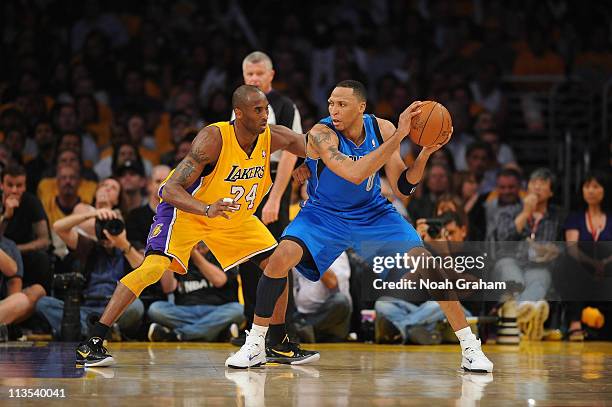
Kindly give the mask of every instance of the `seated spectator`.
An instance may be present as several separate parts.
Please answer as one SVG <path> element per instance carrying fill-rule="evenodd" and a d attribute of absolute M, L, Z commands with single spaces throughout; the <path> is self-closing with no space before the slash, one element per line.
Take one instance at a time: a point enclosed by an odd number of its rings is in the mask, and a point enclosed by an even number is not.
<path fill-rule="evenodd" d="M 147 134 L 145 116 L 135 113 L 128 117 L 126 126 L 129 139 L 134 145 L 139 146 L 139 153 L 143 159 L 150 162 L 155 165 L 159 163 L 160 156 L 159 152 L 156 148 L 155 140 L 152 135 Z"/>
<path fill-rule="evenodd" d="M 18 164 L 9 164 L 2 174 L 2 180 L 3 204 L 4 212 L 0 217 L 5 236 L 15 242 L 22 256 L 25 272 L 23 280 L 23 286 L 28 287 L 35 284 L 40 284 L 48 292 L 50 288 L 52 279 L 48 251 L 51 243 L 47 218 L 41 202 L 37 197 L 26 191 L 26 173 L 24 167 Z"/>
<path fill-rule="evenodd" d="M 125 126 L 125 138 L 135 146 L 138 146 L 138 152 L 144 161 L 148 161 L 153 165 L 159 164 L 160 154 L 156 147 L 156 141 L 151 135 L 147 134 L 145 117 L 139 113 L 133 113 L 128 116 L 126 125 Z M 107 147 L 100 155 L 102 161 L 113 154 L 113 148 Z"/>
<path fill-rule="evenodd" d="M 507 111 L 508 100 L 501 88 L 500 66 L 495 62 L 491 61 L 486 63 L 480 70 L 479 74 L 475 78 L 469 85 L 473 98 L 479 109 L 490 112 L 495 116 L 495 122 L 502 126 L 504 122 Z"/>
<path fill-rule="evenodd" d="M 498 255 L 499 259 L 495 265 L 494 272 L 497 281 L 516 282 L 523 288 L 518 297 L 518 322 L 521 329 L 530 339 L 541 340 L 544 334 L 543 326 L 549 314 L 549 307 L 545 299 L 551 284 L 551 268 L 560 251 L 554 242 L 559 240 L 561 228 L 562 217 L 559 209 L 550 203 L 554 188 L 554 175 L 549 169 L 541 168 L 532 172 L 528 185 L 528 194 L 523 201 L 500 209 L 497 222 L 496 240 L 500 242 L 525 242 L 511 248 L 512 252 L 508 252 L 509 248 L 503 248 Z"/>
<path fill-rule="evenodd" d="M 144 173 L 149 176 L 151 172 L 152 164 L 147 160 L 142 159 L 136 146 L 129 141 L 122 140 L 114 145 L 112 155 L 104 158 L 95 165 L 94 170 L 101 180 L 110 177 L 116 170 L 118 168 L 128 161 L 139 161 L 142 165 L 144 169 Z"/>
<path fill-rule="evenodd" d="M 442 343 L 442 335 L 438 326 L 446 317 L 439 304 L 435 301 L 426 301 L 420 304 L 413 303 L 398 298 L 383 296 L 378 299 L 375 304 L 376 315 L 375 328 L 375 343 L 410 343 L 426 345 Z M 455 212 L 444 212 L 447 214 L 446 221 L 438 236 L 430 236 L 429 227 L 422 219 L 417 223 L 417 231 L 425 242 L 442 241 L 459 243 L 464 241 L 467 234 L 467 227 L 464 217 Z M 464 308 L 465 316 L 471 316 L 470 312 Z"/>
<path fill-rule="evenodd" d="M 86 178 L 83 174 L 83 167 L 79 161 L 76 151 L 67 149 L 62 150 L 58 153 L 57 164 L 48 171 L 45 172 L 44 176 L 40 181 L 37 188 L 37 197 L 44 203 L 52 202 L 59 193 L 57 178 L 57 168 L 69 166 L 73 168 L 74 172 L 79 173 L 79 180 L 76 193 L 79 197 L 81 202 L 88 203 L 92 203 L 97 186 L 97 182 Z"/>
<path fill-rule="evenodd" d="M 513 169 L 502 169 L 498 174 L 496 178 L 496 189 L 492 191 L 486 196 L 486 200 L 484 204 L 486 215 L 486 232 L 487 240 L 493 240 L 496 234 L 497 218 L 499 211 L 504 207 L 518 204 L 522 198 L 521 181 L 521 176 L 519 172 Z"/>
<path fill-rule="evenodd" d="M 76 109 L 74 105 L 69 103 L 58 103 L 53 108 L 51 114 L 54 126 L 60 134 L 64 134 L 69 133 L 79 138 L 79 146 L 82 146 L 81 152 L 81 156 L 87 166 L 90 167 L 98 161 L 99 152 L 94 138 L 88 133 L 79 128 Z M 61 144 L 58 149 L 62 147 Z"/>
<path fill-rule="evenodd" d="M 477 141 L 470 144 L 466 150 L 465 157 L 467 165 L 467 169 L 474 177 L 478 183 L 478 193 L 481 194 L 490 192 L 495 186 L 495 177 L 496 171 L 492 169 L 496 164 L 495 156 L 491 146 L 483 141 Z"/>
<path fill-rule="evenodd" d="M 443 194 L 451 191 L 451 182 L 450 173 L 447 167 L 437 164 L 428 166 L 426 170 L 420 196 L 412 199 L 408 205 L 408 214 L 413 219 L 428 218 L 433 216 L 437 199 Z"/>
<path fill-rule="evenodd" d="M 17 323 L 23 321 L 33 313 L 36 302 L 45 295 L 45 289 L 39 284 L 34 284 L 22 290 L 22 281 L 24 273 L 22 258 L 16 244 L 12 241 L 4 237 L 0 237 L 0 341 L 2 341 L 2 331 L 6 329 L 6 325 Z"/>
<path fill-rule="evenodd" d="M 505 143 L 501 143 L 499 132 L 492 128 L 483 131 L 479 133 L 480 140 L 488 144 L 492 147 L 493 152 L 498 164 L 503 167 L 507 165 L 514 167 L 518 166 L 515 157 L 514 153 L 511 147 Z"/>
<path fill-rule="evenodd" d="M 352 301 L 349 290 L 349 281 L 351 272 L 347 253 L 343 252 L 323 275 L 320 280 L 315 282 L 307 279 L 300 273 L 294 273 L 294 295 L 297 311 L 292 318 L 295 330 L 302 341 L 307 343 L 322 342 L 344 342 L 349 332 L 352 307 Z"/>
<path fill-rule="evenodd" d="M 123 214 L 127 214 L 134 209 L 147 205 L 147 197 L 143 195 L 144 189 L 146 185 L 146 181 L 144 169 L 139 161 L 126 161 L 116 169 L 114 175 L 120 183 L 122 193 L 120 199 L 120 209 Z"/>
<path fill-rule="evenodd" d="M 568 252 L 577 262 L 585 266 L 595 277 L 599 281 L 603 281 L 605 274 L 605 268 L 612 263 L 612 254 L 603 250 L 595 251 L 593 246 L 588 244 L 580 246 L 575 242 L 589 242 L 612 241 L 612 207 L 611 198 L 612 192 L 608 178 L 604 173 L 595 172 L 586 176 L 582 183 L 582 198 L 581 210 L 570 214 L 567 219 L 564 226 L 565 232 L 565 239 L 568 243 Z M 570 341 L 583 341 L 585 336 L 581 322 L 581 314 L 585 304 L 581 302 L 568 302 L 568 318 L 570 322 L 568 330 L 568 337 Z"/>
<path fill-rule="evenodd" d="M 109 209 L 119 209 L 121 196 L 121 185 L 118 180 L 112 178 L 108 178 L 99 183 L 95 193 L 93 204 L 89 204 L 82 202 L 76 205 L 73 211 L 74 214 L 95 213 L 96 210 L 104 208 Z M 78 227 L 79 232 L 84 234 L 92 239 L 96 239 L 95 228 L 95 217 L 93 217 L 81 223 Z"/>
<path fill-rule="evenodd" d="M 228 328 L 233 324 L 240 324 L 244 320 L 243 307 L 238 301 L 237 268 L 231 269 L 226 273 L 222 270 L 206 246 L 200 244 L 192 250 L 188 269 L 185 275 L 174 274 L 174 287 L 175 299 L 174 304 L 167 301 L 159 301 L 154 303 L 149 307 L 148 316 L 154 323 L 149 327 L 148 337 L 150 341 L 215 341 L 227 339 Z"/>
<path fill-rule="evenodd" d="M 71 150 L 75 152 L 77 156 L 76 161 L 80 164 L 82 177 L 85 179 L 97 182 L 98 181 L 98 177 L 95 172 L 91 169 L 92 163 L 86 165 L 82 157 L 82 141 L 80 136 L 75 133 L 64 133 L 59 136 L 57 143 L 57 146 L 55 150 L 57 155 L 56 158 L 56 162 L 60 161 L 59 154 L 66 150 Z M 54 177 L 55 166 L 53 166 L 48 168 L 43 174 L 43 178 L 48 177 Z"/>
<path fill-rule="evenodd" d="M 98 147 L 101 148 L 109 144 L 111 136 L 111 130 L 110 123 L 102 121 L 100 117 L 100 110 L 99 105 L 92 93 L 76 95 L 75 103 L 78 119 L 79 127 L 84 129 L 92 135 Z"/>
<path fill-rule="evenodd" d="M 76 206 L 81 200 L 78 194 L 78 188 L 81 181 L 80 174 L 73 166 L 65 164 L 59 164 L 57 171 L 57 187 L 58 193 L 54 196 L 47 195 L 44 200 L 41 201 L 49 222 L 51 224 L 64 217 L 71 214 Z M 61 258 L 65 257 L 68 253 L 66 246 L 56 233 L 51 231 L 52 242 L 55 249 L 54 251 L 57 256 Z"/>
<path fill-rule="evenodd" d="M 34 132 L 34 138 L 36 145 L 36 153 L 32 160 L 26 164 L 26 170 L 28 177 L 27 192 L 36 193 L 38 185 L 42 177 L 45 170 L 53 166 L 55 157 L 55 148 L 56 144 L 55 135 L 50 121 L 42 119 L 36 124 Z"/>
<path fill-rule="evenodd" d="M 451 114 L 453 122 L 453 134 L 451 139 L 443 149 L 448 150 L 452 153 L 456 170 L 467 170 L 467 164 L 465 158 L 465 153 L 468 146 L 475 141 L 471 133 L 470 124 L 469 105 L 457 100 L 452 100 L 445 104 Z"/>
<path fill-rule="evenodd" d="M 161 163 L 170 167 L 175 168 L 182 160 L 188 153 L 192 143 L 194 139 L 197 135 L 197 131 L 193 130 L 189 130 L 183 138 L 175 143 L 175 148 L 171 151 L 161 156 Z"/>
<path fill-rule="evenodd" d="M 74 253 L 81 266 L 81 271 L 87 280 L 82 293 L 84 298 L 80 308 L 81 332 L 83 336 L 88 336 L 88 327 L 92 319 L 100 315 L 113 292 L 118 281 L 125 275 L 142 263 L 144 255 L 133 247 L 127 239 L 125 229 L 116 237 L 103 228 L 98 236 L 98 242 L 77 232 L 77 226 L 90 219 L 106 220 L 115 219 L 120 219 L 118 212 L 103 208 L 83 214 L 73 214 L 61 219 L 54 223 L 53 228 L 58 235 Z M 64 304 L 62 300 L 47 295 L 38 301 L 36 309 L 38 313 L 46 319 L 51 327 L 53 336 L 57 338 L 61 336 L 61 326 Z M 135 333 L 140 325 L 144 312 L 144 306 L 140 300 L 136 299 L 126 310 L 117 322 L 120 331 L 127 335 Z"/>

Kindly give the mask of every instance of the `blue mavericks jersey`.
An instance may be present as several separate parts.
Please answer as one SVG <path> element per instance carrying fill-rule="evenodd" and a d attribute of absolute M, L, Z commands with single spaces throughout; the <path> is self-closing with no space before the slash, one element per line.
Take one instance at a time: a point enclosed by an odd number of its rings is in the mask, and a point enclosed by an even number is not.
<path fill-rule="evenodd" d="M 380 178 L 378 171 L 360 184 L 356 185 L 342 178 L 327 168 L 321 159 L 315 159 L 307 158 L 305 162 L 311 173 L 308 184 L 307 190 L 309 198 L 303 209 L 320 209 L 334 213 L 346 219 L 355 220 L 365 220 L 390 210 L 394 210 L 393 206 L 381 195 Z M 334 127 L 330 117 L 322 119 L 319 123 L 327 126 L 337 134 L 339 141 L 338 150 L 356 161 L 377 148 L 383 141 L 378 124 L 374 115 L 364 114 L 363 119 L 366 136 L 362 144 L 357 146 Z"/>

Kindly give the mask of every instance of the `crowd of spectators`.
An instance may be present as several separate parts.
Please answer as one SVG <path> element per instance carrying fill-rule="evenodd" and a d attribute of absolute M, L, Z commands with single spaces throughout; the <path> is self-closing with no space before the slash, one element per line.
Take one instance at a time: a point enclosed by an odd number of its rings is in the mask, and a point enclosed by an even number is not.
<path fill-rule="evenodd" d="M 0 153 L 2 204 L 0 250 L 0 325 L 61 336 L 62 301 L 54 288 L 54 275 L 87 269 L 81 315 L 83 335 L 100 312 L 119 278 L 141 263 L 150 223 L 158 202 L 156 192 L 160 183 L 186 154 L 199 128 L 231 117 L 231 92 L 242 83 L 241 60 L 255 48 L 270 54 L 276 73 L 273 86 L 296 102 L 305 132 L 326 114 L 328 93 L 335 83 L 345 79 L 363 80 L 368 89 L 368 111 L 393 121 L 413 99 L 440 101 L 452 114 L 454 133 L 450 144 L 433 155 L 414 197 L 396 197 L 383 178 L 383 192 L 427 240 L 427 219 L 453 213 L 444 227 L 444 239 L 467 241 L 542 241 L 536 250 L 507 256 L 497 252 L 495 270 L 502 279 L 519 282 L 524 288 L 515 298 L 520 328 L 531 339 L 545 338 L 541 326 L 552 311 L 545 299 L 553 287 L 551 275 L 560 255 L 555 241 L 611 240 L 612 220 L 609 179 L 612 162 L 610 136 L 590 164 L 604 172 L 588 176 L 575 190 L 585 198 L 568 217 L 559 207 L 558 180 L 549 168 L 526 168 L 513 151 L 505 76 L 578 75 L 597 90 L 612 74 L 612 19 L 603 2 L 552 1 L 444 0 L 329 2 L 148 1 L 136 2 L 86 0 L 76 6 L 65 0 L 27 0 L 0 3 Z M 129 308 L 115 328 L 118 337 L 157 340 L 223 340 L 243 322 L 236 270 L 224 274 L 205 246 L 194 248 L 187 276 L 166 275 Z M 304 341 L 345 340 L 363 306 L 349 286 L 353 284 L 354 258 L 351 253 L 338 259 L 325 282 L 296 281 L 296 329 Z M 439 338 L 429 327 L 442 316 L 434 303 L 398 305 L 392 300 L 374 306 L 389 321 L 400 321 L 395 328 L 379 318 L 377 339 L 436 344 Z M 520 120 L 530 132 L 545 129 L 542 115 L 527 96 L 522 101 Z M 611 261 L 572 250 L 574 258 L 592 268 L 597 278 L 605 278 Z M 571 303 L 565 330 L 573 339 L 584 337 L 580 314 L 584 304 Z M 126 222 L 126 230 L 115 236 L 96 229 L 96 222 L 117 218 Z M 409 166 L 420 148 L 407 140 L 401 147 L 401 156 Z M 295 184 L 295 203 L 306 197 Z M 612 317 L 607 306 L 599 306 L 606 317 Z M 275 17 L 266 10 L 274 2 Z"/>

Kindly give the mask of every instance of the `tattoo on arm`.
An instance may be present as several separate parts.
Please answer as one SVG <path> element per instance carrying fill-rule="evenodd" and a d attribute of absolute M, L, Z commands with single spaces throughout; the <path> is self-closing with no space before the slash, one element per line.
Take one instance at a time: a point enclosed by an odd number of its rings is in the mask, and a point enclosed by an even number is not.
<path fill-rule="evenodd" d="M 313 132 L 312 130 L 308 133 L 309 137 L 309 140 L 311 140 L 313 144 L 317 147 L 323 143 L 329 143 L 331 140 L 331 136 L 330 132 L 326 131 L 317 131 Z"/>
<path fill-rule="evenodd" d="M 331 146 L 327 148 L 330 153 L 330 158 L 334 160 L 342 162 L 348 158 L 347 156 L 338 150 L 337 146 Z"/>
<path fill-rule="evenodd" d="M 192 162 L 186 159 L 184 159 L 177 167 L 175 171 L 176 175 L 176 182 L 182 185 L 186 184 L 196 169 Z M 191 152 L 190 155 L 191 157 Z"/>
<path fill-rule="evenodd" d="M 192 158 L 195 162 L 199 164 L 204 163 L 205 165 L 208 161 L 208 156 L 206 152 L 201 147 L 201 146 L 194 145 L 190 150 L 188 156 Z"/>

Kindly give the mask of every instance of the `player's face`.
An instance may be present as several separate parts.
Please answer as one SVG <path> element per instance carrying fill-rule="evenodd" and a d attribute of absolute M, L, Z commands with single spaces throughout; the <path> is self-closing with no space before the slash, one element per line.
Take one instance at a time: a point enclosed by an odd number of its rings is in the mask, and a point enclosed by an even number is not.
<path fill-rule="evenodd" d="M 238 108 L 235 110 L 236 118 L 242 122 L 249 131 L 255 134 L 260 134 L 264 132 L 267 125 L 268 117 L 268 102 L 266 97 L 260 93 L 251 95 L 244 108 Z"/>
<path fill-rule="evenodd" d="M 270 92 L 273 78 L 274 78 L 274 70 L 268 68 L 264 62 L 259 62 L 255 63 L 247 63 L 244 65 L 243 72 L 244 83 L 248 85 L 256 86 L 265 93 Z"/>
<path fill-rule="evenodd" d="M 354 90 L 350 88 L 336 87 L 332 92 L 328 100 L 328 110 L 335 128 L 340 131 L 347 129 L 362 117 L 366 103 L 354 95 Z"/>

